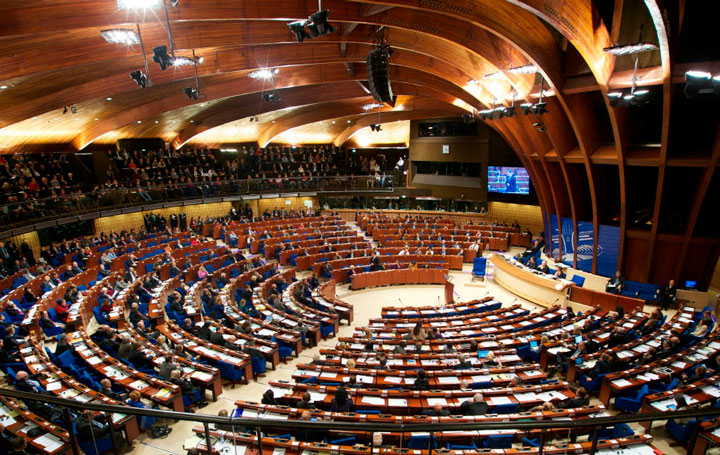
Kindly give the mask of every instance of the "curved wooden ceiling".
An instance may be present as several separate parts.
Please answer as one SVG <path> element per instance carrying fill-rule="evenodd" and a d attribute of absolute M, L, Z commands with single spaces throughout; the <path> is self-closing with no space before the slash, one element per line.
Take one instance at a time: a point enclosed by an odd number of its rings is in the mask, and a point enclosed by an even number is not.
<path fill-rule="evenodd" d="M 547 99 L 549 113 L 494 120 L 487 123 L 513 148 L 528 169 L 545 214 L 592 222 L 595 234 L 609 219 L 621 226 L 621 258 L 628 242 L 637 251 L 628 221 L 632 166 L 642 164 L 659 169 L 651 211 L 655 222 L 647 237 L 650 259 L 662 233 L 658 233 L 667 168 L 679 162 L 688 167 L 712 164 L 712 153 L 685 162 L 670 149 L 671 105 L 679 72 L 673 65 L 671 33 L 681 33 L 685 2 L 670 6 L 655 0 L 398 0 L 322 1 L 323 9 L 330 10 L 329 22 L 338 28 L 334 33 L 298 44 L 285 24 L 316 12 L 317 0 L 266 0 L 262 1 L 182 0 L 168 12 L 177 55 L 188 56 L 193 50 L 205 60 L 198 68 L 201 101 L 187 100 L 181 89 L 194 85 L 193 67 L 161 69 L 150 60 L 151 87 L 141 89 L 127 76 L 144 65 L 139 46 L 110 45 L 99 35 L 102 29 L 140 27 L 149 61 L 152 47 L 169 44 L 163 10 L 128 11 L 118 9 L 116 0 L 0 0 L 0 85 L 8 87 L 0 92 L 0 151 L 10 152 L 41 148 L 46 144 L 71 150 L 131 137 L 160 137 L 178 147 L 186 143 L 220 143 L 239 130 L 237 138 L 264 145 L 299 128 L 335 121 L 322 136 L 340 146 L 373 121 L 375 113 L 364 113 L 362 105 L 373 101 L 363 85 L 367 77 L 364 62 L 379 26 L 395 52 L 390 59 L 390 77 L 400 100 L 395 109 L 383 108 L 382 118 L 389 122 L 456 115 L 515 100 L 534 102 L 540 78 L 554 95 Z M 626 107 L 610 107 L 605 96 L 609 90 L 631 85 L 632 58 L 609 55 L 602 48 L 637 37 L 638 30 L 643 30 L 642 40 L 658 43 L 660 51 L 642 55 L 639 85 L 658 85 L 662 111 L 657 144 L 636 144 L 635 120 Z M 281 101 L 269 105 L 260 98 L 268 83 L 246 77 L 251 70 L 279 68 L 275 81 Z M 539 74 L 512 74 L 508 68 L 534 64 Z M 693 230 L 688 227 L 680 253 L 687 255 Z M 618 198 L 609 204 L 601 199 L 609 187 Z M 649 267 L 636 271 L 643 280 L 654 275 Z M 62 114 L 63 106 L 76 106 L 77 114 Z M 547 130 L 540 131 L 532 125 L 542 120 Z M 696 195 L 701 205 L 707 188 Z M 261 121 L 249 123 L 248 118 L 257 115 Z"/>

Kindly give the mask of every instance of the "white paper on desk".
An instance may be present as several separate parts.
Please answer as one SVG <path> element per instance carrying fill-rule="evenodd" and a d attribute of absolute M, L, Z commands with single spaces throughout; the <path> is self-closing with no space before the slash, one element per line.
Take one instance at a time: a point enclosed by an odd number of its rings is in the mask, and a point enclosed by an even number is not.
<path fill-rule="evenodd" d="M 241 418 L 254 418 L 258 416 L 259 415 L 258 411 L 253 409 L 243 408 L 243 412 L 242 413 Z"/>
<path fill-rule="evenodd" d="M 620 388 L 630 386 L 633 384 L 631 382 L 625 379 L 618 379 L 610 382 L 615 386 Z"/>
<path fill-rule="evenodd" d="M 48 433 L 34 439 L 33 441 L 38 444 L 43 446 L 48 452 L 53 452 L 62 446 L 65 443 L 54 434 Z"/>
<path fill-rule="evenodd" d="M 417 378 L 405 378 L 403 379 L 405 384 L 408 385 L 413 385 L 415 383 L 416 379 Z"/>
<path fill-rule="evenodd" d="M 529 392 L 527 393 L 523 393 L 515 394 L 514 397 L 517 401 L 522 403 L 524 402 L 528 402 L 535 401 L 538 399 L 537 395 L 533 392 Z"/>
<path fill-rule="evenodd" d="M 716 398 L 720 396 L 720 389 L 716 388 L 718 387 L 713 385 L 709 385 L 701 388 L 703 392 L 704 392 Z"/>
<path fill-rule="evenodd" d="M 281 447 L 275 447 L 273 451 L 273 455 L 284 455 L 286 451 L 286 449 Z"/>
<path fill-rule="evenodd" d="M 310 393 L 311 401 L 313 402 L 320 401 L 324 401 L 327 395 L 324 393 L 312 392 L 308 392 Z"/>
<path fill-rule="evenodd" d="M 363 384 L 373 384 L 374 380 L 375 379 L 371 376 L 364 375 L 360 375 L 356 377 L 357 381 Z"/>
<path fill-rule="evenodd" d="M 676 361 L 671 364 L 672 366 L 681 369 L 683 369 L 688 365 L 684 362 L 680 361 Z"/>
<path fill-rule="evenodd" d="M 530 370 L 525 372 L 526 376 L 531 377 L 540 376 L 544 373 L 538 370 Z"/>
<path fill-rule="evenodd" d="M 564 393 L 557 391 L 549 391 L 548 393 L 555 398 L 561 401 L 567 400 L 569 398 Z"/>
<path fill-rule="evenodd" d="M 384 378 L 385 382 L 396 384 L 400 384 L 402 382 L 403 378 L 399 377 L 394 377 L 388 376 Z"/>
<path fill-rule="evenodd" d="M 384 399 L 380 397 L 368 396 L 364 396 L 361 400 L 361 402 L 365 404 L 378 405 L 385 405 L 385 399 Z"/>
<path fill-rule="evenodd" d="M 438 405 L 447 406 L 447 400 L 444 398 L 427 398 L 428 405 L 430 406 L 434 406 Z"/>
<path fill-rule="evenodd" d="M 389 400 L 388 398 L 388 406 L 395 407 L 406 407 L 407 405 L 407 399 L 390 398 Z"/>
<path fill-rule="evenodd" d="M 96 356 L 95 356 L 87 359 L 86 360 L 87 363 L 91 365 L 95 365 L 101 363 L 102 361 L 103 360 Z"/>
<path fill-rule="evenodd" d="M 544 402 L 551 401 L 553 397 L 553 396 L 551 393 L 547 392 L 543 392 L 541 393 L 537 393 L 536 395 L 538 399 Z"/>
<path fill-rule="evenodd" d="M 473 375 L 472 378 L 473 382 L 489 382 L 492 380 L 492 376 L 490 375 Z"/>
<path fill-rule="evenodd" d="M 332 379 L 337 378 L 338 374 L 334 372 L 322 372 L 319 376 L 321 379 L 324 378 Z"/>
<path fill-rule="evenodd" d="M 207 381 L 211 379 L 212 379 L 212 375 L 208 373 L 200 371 L 196 371 L 191 374 L 191 377 L 201 381 Z"/>
<path fill-rule="evenodd" d="M 56 382 L 51 382 L 46 385 L 46 387 L 45 387 L 47 391 L 51 391 L 58 390 L 62 388 L 62 385 L 60 381 L 54 381 Z"/>
<path fill-rule="evenodd" d="M 494 405 L 498 405 L 511 404 L 512 400 L 508 397 L 504 396 L 497 396 L 495 397 L 491 397 L 491 400 Z"/>
<path fill-rule="evenodd" d="M 634 354 L 630 351 L 621 351 L 617 353 L 617 356 L 622 359 L 623 358 L 632 357 L 633 355 Z"/>
<path fill-rule="evenodd" d="M 460 382 L 459 378 L 456 376 L 446 376 L 442 377 L 438 377 L 437 379 L 439 384 L 459 384 Z"/>

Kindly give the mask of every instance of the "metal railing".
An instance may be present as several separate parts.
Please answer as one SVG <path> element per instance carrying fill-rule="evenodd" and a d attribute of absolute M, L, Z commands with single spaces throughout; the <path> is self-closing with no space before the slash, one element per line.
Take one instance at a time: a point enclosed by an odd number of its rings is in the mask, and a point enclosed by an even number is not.
<path fill-rule="evenodd" d="M 392 192 L 397 184 L 398 176 L 393 174 L 385 174 L 377 176 L 368 175 L 362 176 L 305 177 L 252 179 L 213 181 L 205 180 L 115 188 L 107 188 L 99 186 L 74 187 L 68 194 L 38 199 L 27 198 L 21 193 L 9 196 L 17 197 L 19 201 L 0 205 L 0 225 L 9 228 L 65 217 L 132 206 L 179 201 L 254 195 L 264 195 L 276 193 L 313 192 L 327 194 L 342 192 Z"/>
<path fill-rule="evenodd" d="M 604 428 L 626 423 L 649 422 L 674 418 L 696 418 L 696 424 L 687 448 L 688 455 L 692 454 L 698 437 L 700 417 L 720 417 L 720 410 L 716 408 L 707 408 L 684 411 L 677 411 L 657 413 L 639 413 L 627 415 L 563 421 L 551 420 L 476 422 L 466 423 L 437 423 L 398 424 L 382 423 L 310 421 L 250 418 L 224 417 L 202 414 L 152 409 L 144 409 L 127 406 L 112 405 L 89 402 L 85 403 L 56 397 L 0 388 L 0 395 L 25 401 L 35 401 L 60 406 L 65 412 L 68 408 L 73 409 L 97 411 L 108 414 L 116 413 L 196 422 L 203 425 L 207 447 L 212 447 L 209 424 L 217 424 L 241 428 L 250 428 L 254 430 L 260 452 L 262 454 L 262 432 L 270 430 L 287 433 L 290 424 L 294 430 L 362 431 L 370 433 L 370 454 L 373 454 L 373 433 L 430 433 L 428 455 L 432 455 L 434 434 L 449 431 L 514 430 L 541 431 L 537 455 L 542 455 L 546 441 L 547 430 L 558 429 L 570 430 L 591 428 L 592 445 L 589 454 L 595 455 L 597 447 L 599 431 Z M 64 412 L 65 420 L 70 437 L 74 455 L 80 455 L 76 438 L 73 433 L 68 413 Z M 115 447 L 116 454 L 119 448 Z"/>

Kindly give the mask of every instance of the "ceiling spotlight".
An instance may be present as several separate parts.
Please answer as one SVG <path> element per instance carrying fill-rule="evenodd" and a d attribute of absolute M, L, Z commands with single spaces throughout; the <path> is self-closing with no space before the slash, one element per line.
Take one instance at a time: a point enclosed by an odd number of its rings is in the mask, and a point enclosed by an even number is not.
<path fill-rule="evenodd" d="M 513 105 L 514 106 L 507 107 L 505 110 L 505 116 L 508 117 L 513 117 L 517 114 L 515 106 Z"/>
<path fill-rule="evenodd" d="M 501 107 L 497 107 L 494 109 L 494 113 L 497 118 L 503 118 L 505 114 L 505 109 L 507 109 L 503 106 L 499 106 Z"/>
<path fill-rule="evenodd" d="M 686 80 L 691 79 L 696 79 L 707 80 L 711 79 L 711 74 L 708 72 L 696 70 L 688 70 L 690 71 L 686 71 L 685 76 Z"/>
<path fill-rule="evenodd" d="M 186 87 L 182 90 L 188 98 L 191 99 L 197 100 L 199 99 L 199 95 L 198 90 L 192 87 Z"/>
<path fill-rule="evenodd" d="M 145 88 L 147 84 L 147 79 L 146 75 L 141 72 L 140 70 L 137 70 L 130 73 L 130 76 L 140 87 Z"/>
<path fill-rule="evenodd" d="M 0 85 L 0 90 L 4 90 L 8 89 L 8 86 L 6 85 L 2 85 L 1 87 Z"/>
<path fill-rule="evenodd" d="M 279 73 L 279 69 L 275 68 L 276 69 L 268 69 L 264 69 L 256 70 L 248 73 L 248 77 L 255 79 L 272 79 L 275 75 Z"/>
<path fill-rule="evenodd" d="M 377 103 L 370 103 L 362 106 L 362 108 L 364 111 L 368 111 L 376 109 L 383 107 L 383 104 Z"/>
<path fill-rule="evenodd" d="M 537 122 L 532 124 L 532 126 L 536 128 L 536 130 L 540 132 L 544 132 L 546 131 L 546 127 L 543 122 Z"/>
<path fill-rule="evenodd" d="M 617 106 L 623 96 L 623 92 L 619 92 L 615 91 L 617 92 L 611 92 L 607 94 L 608 100 L 611 107 L 613 107 Z"/>
<path fill-rule="evenodd" d="M 370 124 L 370 127 L 371 131 L 378 132 L 382 131 L 381 124 Z"/>
<path fill-rule="evenodd" d="M 152 60 L 160 65 L 161 70 L 166 70 L 167 67 L 173 65 L 173 60 L 167 52 L 167 46 L 160 46 L 153 48 L 153 55 Z"/>
<path fill-rule="evenodd" d="M 546 105 L 547 104 L 543 102 L 541 103 L 537 103 L 532 106 L 530 110 L 531 113 L 539 115 L 543 115 L 543 114 L 547 113 Z"/>
<path fill-rule="evenodd" d="M 651 51 L 657 50 L 659 48 L 656 44 L 649 42 L 639 42 L 631 44 L 623 45 L 617 45 L 609 47 L 604 48 L 603 50 L 608 53 L 616 56 L 636 54 Z"/>
<path fill-rule="evenodd" d="M 476 118 L 475 118 L 474 114 L 466 113 L 468 114 L 463 114 L 462 118 L 464 123 L 467 124 L 471 124 L 476 122 Z"/>
<path fill-rule="evenodd" d="M 307 26 L 310 31 L 311 36 L 314 37 L 325 35 L 334 32 L 336 29 L 327 22 L 329 10 L 324 10 L 312 14 L 309 18 L 311 22 L 307 22 Z"/>
<path fill-rule="evenodd" d="M 163 0 L 117 0 L 117 5 L 119 9 L 160 9 L 163 5 Z M 174 2 L 177 4 L 177 1 Z"/>
<path fill-rule="evenodd" d="M 533 103 L 526 103 L 528 102 L 520 104 L 520 106 L 522 110 L 524 115 L 526 115 L 530 114 L 531 109 L 533 105 L 531 104 Z"/>
<path fill-rule="evenodd" d="M 130 45 L 139 44 L 140 40 L 138 34 L 134 30 L 128 29 L 108 29 L 101 31 L 101 35 L 108 43 L 117 44 L 121 44 Z"/>
<path fill-rule="evenodd" d="M 525 65 L 508 69 L 508 72 L 515 74 L 534 74 L 537 72 L 537 68 L 533 65 L 531 64 L 527 64 L 529 65 Z"/>
<path fill-rule="evenodd" d="M 279 97 L 275 91 L 271 91 L 273 92 L 264 92 L 262 96 L 263 100 L 269 103 L 275 103 L 280 101 Z"/>
<path fill-rule="evenodd" d="M 286 24 L 295 35 L 297 42 L 301 43 L 306 39 L 312 38 L 305 28 L 307 23 L 306 19 L 299 21 L 293 22 Z"/>

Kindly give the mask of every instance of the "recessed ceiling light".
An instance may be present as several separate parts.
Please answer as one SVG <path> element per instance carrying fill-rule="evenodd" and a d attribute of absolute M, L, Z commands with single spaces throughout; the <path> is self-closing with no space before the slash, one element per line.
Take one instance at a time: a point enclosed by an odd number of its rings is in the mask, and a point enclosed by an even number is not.
<path fill-rule="evenodd" d="M 140 124 L 143 122 L 140 120 L 138 120 L 137 123 Z"/>
<path fill-rule="evenodd" d="M 99 121 L 99 118 L 96 118 L 93 120 L 98 121 Z"/>
<path fill-rule="evenodd" d="M 37 119 L 37 116 L 35 116 L 31 119 Z"/>
<path fill-rule="evenodd" d="M 190 123 L 194 123 L 194 120 L 190 120 Z"/>
<path fill-rule="evenodd" d="M 336 124 L 336 120 L 335 122 L 333 119 L 332 124 Z"/>
<path fill-rule="evenodd" d="M 276 123 L 275 119 L 274 121 L 273 119 L 272 123 Z"/>
<path fill-rule="evenodd" d="M 130 29 L 110 29 L 106 30 L 102 30 L 101 33 L 102 37 L 109 43 L 114 44 L 119 44 L 132 45 L 141 43 L 139 37 L 135 31 Z"/>
<path fill-rule="evenodd" d="M 154 123 L 157 124 L 160 122 L 157 120 L 156 119 Z"/>
<path fill-rule="evenodd" d="M 351 120 L 347 120 L 347 123 L 351 123 Z"/>
<path fill-rule="evenodd" d="M 112 99 L 112 97 L 108 97 L 107 96 L 106 101 L 111 101 Z"/>
<path fill-rule="evenodd" d="M 6 85 L 2 85 L 1 87 L 0 85 L 0 89 L 4 90 L 8 89 L 8 86 Z"/>

